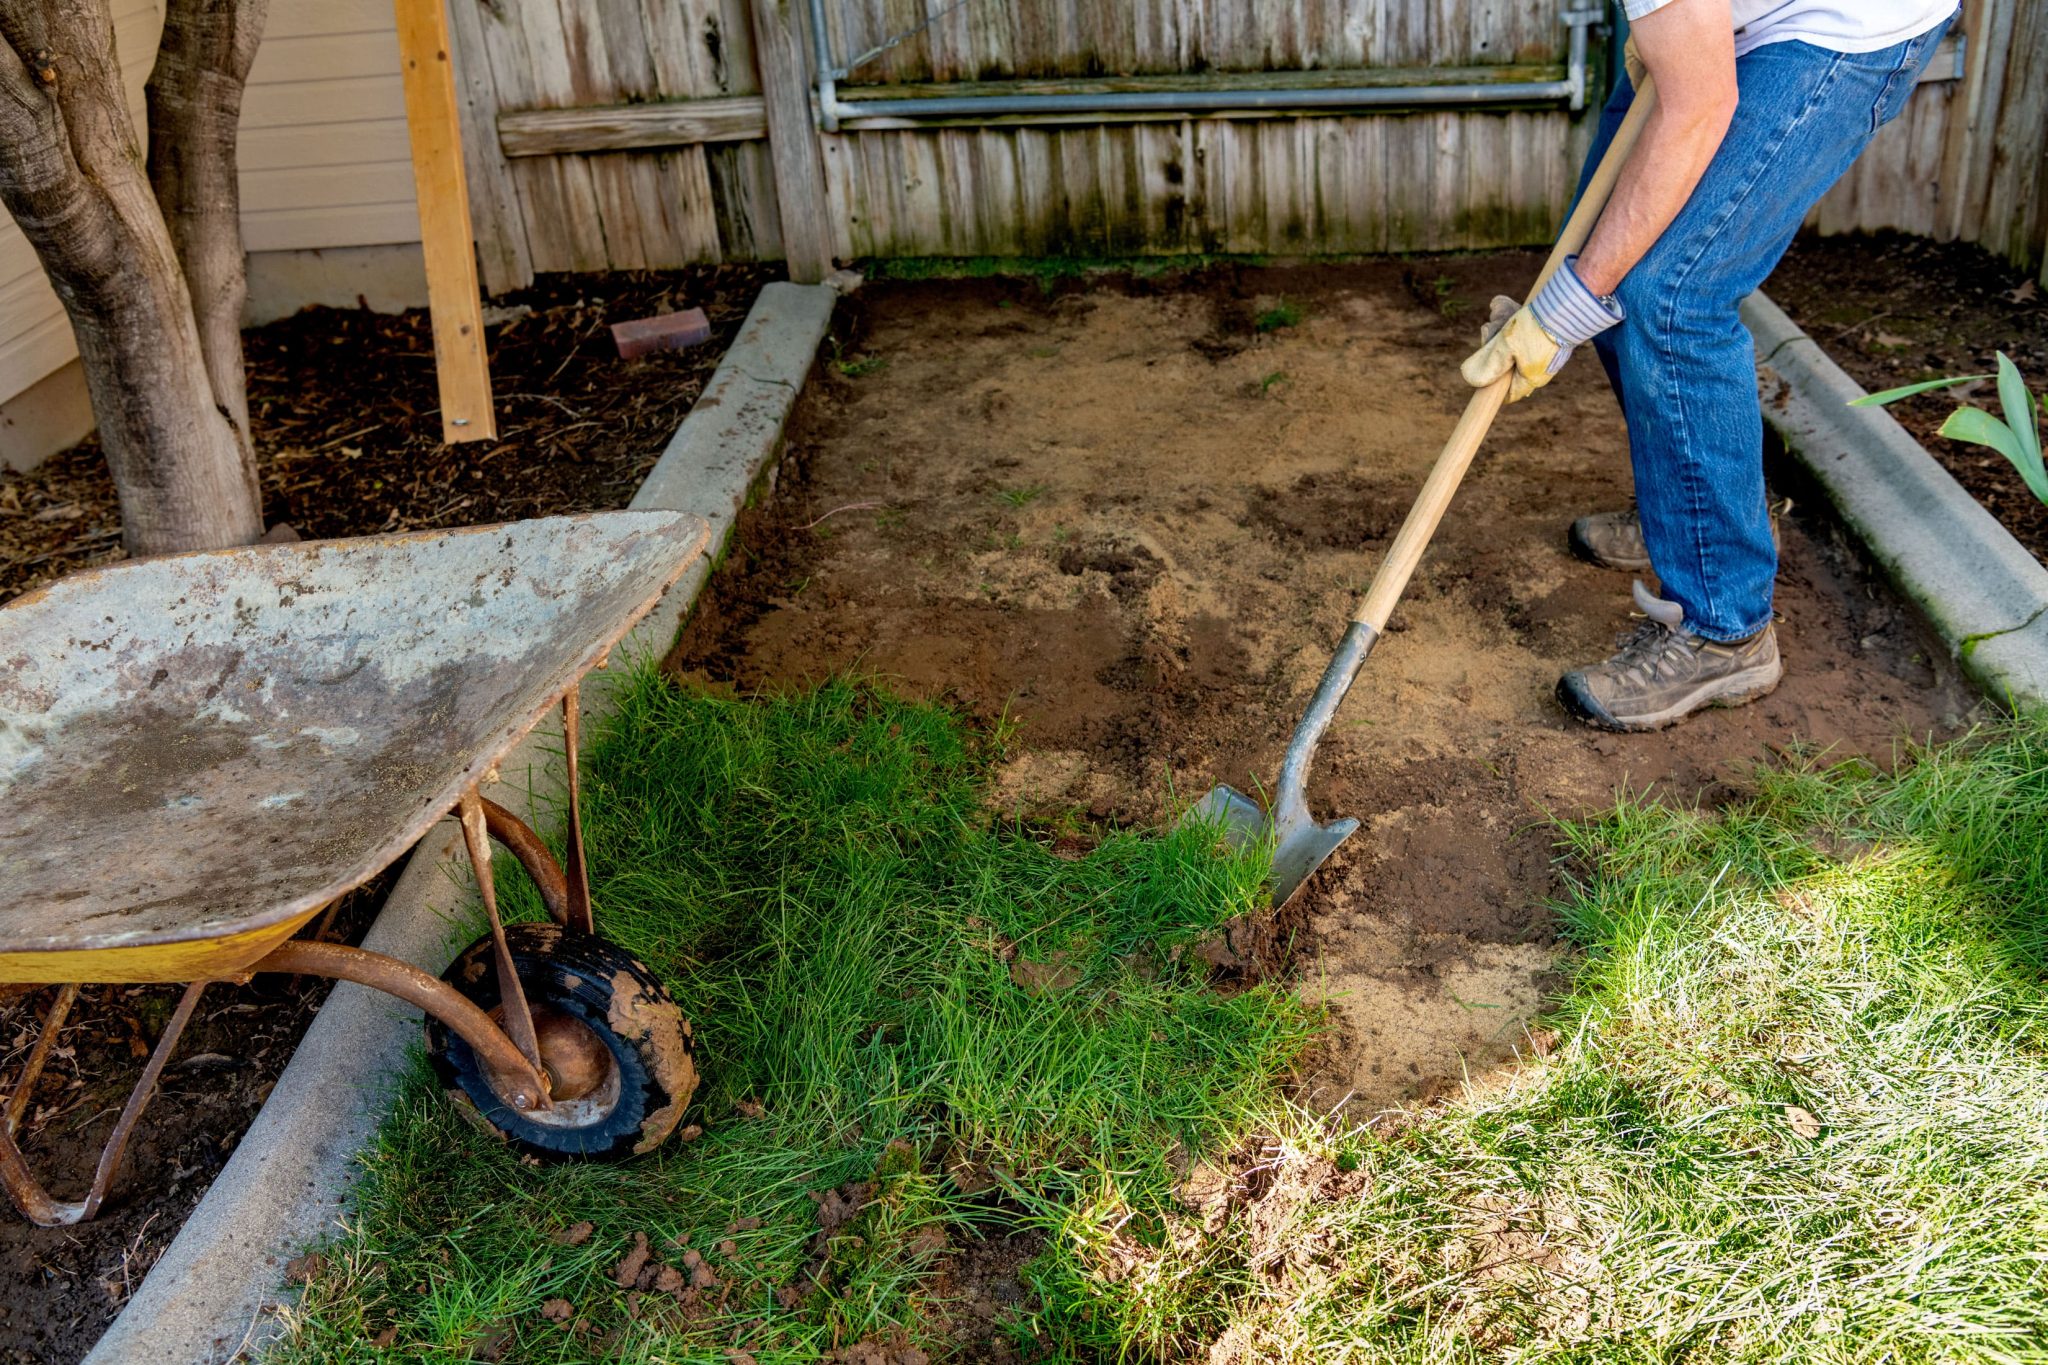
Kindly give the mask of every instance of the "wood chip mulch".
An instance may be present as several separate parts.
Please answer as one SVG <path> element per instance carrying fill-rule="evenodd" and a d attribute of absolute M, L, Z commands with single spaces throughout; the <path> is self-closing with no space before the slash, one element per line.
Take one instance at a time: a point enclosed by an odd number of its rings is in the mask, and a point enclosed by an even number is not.
<path fill-rule="evenodd" d="M 766 266 L 728 265 L 672 271 L 545 277 L 531 288 L 498 300 L 486 316 L 500 436 L 495 442 L 442 445 L 429 319 L 423 309 L 392 315 L 319 307 L 245 333 L 250 401 L 268 524 L 287 523 L 306 539 L 467 525 L 624 506 L 720 359 L 763 283 L 780 273 Z M 96 436 L 27 473 L 0 473 L 0 603 L 75 570 L 121 558 L 118 509 Z M 609 324 L 690 307 L 703 308 L 713 326 L 712 340 L 697 347 L 620 360 Z"/>

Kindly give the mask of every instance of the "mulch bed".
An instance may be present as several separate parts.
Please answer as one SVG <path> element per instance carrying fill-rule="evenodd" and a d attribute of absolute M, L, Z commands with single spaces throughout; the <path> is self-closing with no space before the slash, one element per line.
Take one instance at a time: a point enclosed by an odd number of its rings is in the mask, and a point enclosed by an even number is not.
<path fill-rule="evenodd" d="M 245 333 L 249 394 L 267 520 L 314 538 L 457 526 L 624 506 L 715 367 L 762 284 L 778 272 L 759 266 L 721 266 L 672 272 L 550 277 L 499 301 L 488 334 L 500 440 L 442 445 L 430 325 L 424 309 L 400 314 L 317 308 Z M 27 473 L 0 473 L 0 603 L 82 567 L 121 558 L 115 493 L 95 436 Z M 621 361 L 607 329 L 611 323 L 692 306 L 704 308 L 715 330 L 709 344 Z"/>
<path fill-rule="evenodd" d="M 475 524 L 624 506 L 701 390 L 772 269 L 730 265 L 671 272 L 549 278 L 498 302 L 490 349 L 501 436 L 497 442 L 442 446 L 428 316 L 316 308 L 245 334 L 250 396 L 268 520 L 312 538 Z M 93 1224 L 41 1230 L 0 1207 L 0 1362 L 73 1362 L 89 1349 L 175 1234 L 258 1111 L 327 993 L 324 981 L 260 977 L 248 986 L 209 989 L 134 1140 L 109 1206 Z M 20 1140 L 31 1165 L 59 1197 L 77 1197 L 89 1182 L 92 1162 L 181 989 L 173 986 L 90 987 L 80 996 L 22 1125 Z M 95 438 L 28 472 L 0 474 L 0 602 L 78 569 L 120 558 L 118 507 Z M 608 324 L 693 305 L 712 320 L 713 340 L 690 350 L 619 360 Z M 54 988 L 0 998 L 0 1087 L 14 1083 Z M 325 936 L 350 941 L 367 929 L 397 868 L 345 900 Z"/>
<path fill-rule="evenodd" d="M 1886 233 L 1859 237 L 1800 237 L 1765 289 L 1855 380 L 1872 392 L 1937 377 L 1991 372 L 1998 350 L 2008 354 L 2036 394 L 2048 387 L 2048 293 L 2031 276 L 1976 246 Z M 1995 387 L 1987 381 L 1966 390 L 1940 391 L 1891 404 L 1889 411 L 2036 556 L 2048 561 L 2048 507 L 2039 502 L 2001 454 L 1938 436 L 1936 431 L 1960 401 L 2001 413 Z"/>

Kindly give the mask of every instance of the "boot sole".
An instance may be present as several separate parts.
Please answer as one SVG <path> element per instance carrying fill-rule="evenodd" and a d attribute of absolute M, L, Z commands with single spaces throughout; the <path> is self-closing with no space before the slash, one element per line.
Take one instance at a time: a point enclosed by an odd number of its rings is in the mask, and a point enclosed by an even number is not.
<path fill-rule="evenodd" d="M 1557 684 L 1556 697 L 1570 716 L 1589 726 L 1613 732 L 1637 733 L 1660 731 L 1702 709 L 1736 707 L 1772 693 L 1783 677 L 1781 657 L 1766 666 L 1750 669 L 1703 686 L 1677 705 L 1640 716 L 1616 717 L 1593 697 L 1581 673 L 1567 673 Z"/>
<path fill-rule="evenodd" d="M 1652 567 L 1647 555 L 1641 559 L 1617 560 L 1602 555 L 1583 537 L 1579 521 L 1575 521 L 1569 527 L 1567 539 L 1570 553 L 1582 561 L 1604 569 L 1635 572 L 1647 571 Z"/>

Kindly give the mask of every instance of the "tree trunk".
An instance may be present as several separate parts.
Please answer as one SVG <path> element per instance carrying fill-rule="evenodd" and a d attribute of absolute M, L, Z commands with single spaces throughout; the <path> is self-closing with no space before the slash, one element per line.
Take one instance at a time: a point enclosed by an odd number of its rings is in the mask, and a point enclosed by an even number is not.
<path fill-rule="evenodd" d="M 140 147 L 127 109 L 106 0 L 9 0 L 0 6 L 0 197 L 34 247 L 72 321 L 101 437 L 120 497 L 125 547 L 136 555 L 250 544 L 264 531 L 254 461 L 227 414 L 215 403 L 189 293 L 163 217 L 145 177 Z"/>
<path fill-rule="evenodd" d="M 236 148 L 242 93 L 261 37 L 269 0 L 169 0 L 157 60 L 147 87 L 150 180 L 183 270 L 215 403 L 227 414 L 245 448 L 251 448 L 240 324 L 246 295 L 245 255 L 240 230 Z"/>

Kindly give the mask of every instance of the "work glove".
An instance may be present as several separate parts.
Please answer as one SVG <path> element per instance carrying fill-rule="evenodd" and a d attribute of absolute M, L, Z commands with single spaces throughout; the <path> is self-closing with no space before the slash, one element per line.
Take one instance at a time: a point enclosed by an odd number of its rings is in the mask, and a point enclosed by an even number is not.
<path fill-rule="evenodd" d="M 1619 302 L 1594 295 L 1575 274 L 1575 256 L 1569 257 L 1527 306 L 1517 306 L 1513 299 L 1500 295 L 1493 300 L 1488 324 L 1482 329 L 1482 346 L 1463 362 L 1461 373 L 1470 386 L 1483 388 L 1510 374 L 1509 403 L 1520 401 L 1548 382 L 1563 365 L 1575 347 L 1626 318 Z"/>
<path fill-rule="evenodd" d="M 1623 54 L 1624 68 L 1632 89 L 1638 91 L 1642 89 L 1647 70 L 1639 54 L 1635 39 L 1632 34 L 1624 45 Z"/>

